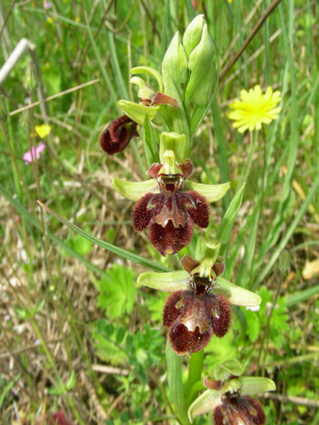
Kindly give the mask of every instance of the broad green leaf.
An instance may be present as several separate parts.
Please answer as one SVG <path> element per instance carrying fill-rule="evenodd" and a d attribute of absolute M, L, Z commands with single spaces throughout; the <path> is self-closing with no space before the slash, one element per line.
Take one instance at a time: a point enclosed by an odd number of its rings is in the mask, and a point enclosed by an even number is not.
<path fill-rule="evenodd" d="M 262 377 L 251 377 L 243 376 L 245 377 L 240 377 L 238 378 L 241 384 L 241 394 L 242 396 L 251 395 L 255 395 L 268 391 L 275 391 L 276 389 L 276 385 L 271 379 Z"/>
<path fill-rule="evenodd" d="M 189 180 L 185 180 L 185 185 L 186 187 L 199 193 L 206 198 L 207 202 L 211 203 L 220 200 L 227 192 L 230 188 L 232 183 L 228 182 L 223 184 L 217 185 L 210 185 L 198 183 Z M 221 239 L 221 237 L 220 237 L 215 236 L 219 239 Z"/>
<path fill-rule="evenodd" d="M 100 293 L 98 297 L 98 307 L 105 310 L 110 319 L 121 317 L 125 314 L 129 314 L 132 312 L 134 305 L 136 290 L 134 285 L 135 281 L 135 273 L 129 268 L 115 264 L 114 264 L 112 268 L 107 270 L 108 279 L 102 278 L 98 283 Z"/>
<path fill-rule="evenodd" d="M 222 277 L 218 275 L 216 283 L 214 286 L 213 291 L 216 294 L 225 296 L 231 304 L 241 306 L 251 307 L 255 307 L 260 305 L 262 300 L 260 296 L 252 292 L 233 284 Z"/>
<path fill-rule="evenodd" d="M 112 252 L 117 255 L 130 260 L 136 263 L 153 269 L 157 271 L 171 271 L 166 267 L 161 265 L 144 258 L 128 251 L 106 242 L 94 236 L 90 235 L 74 224 L 70 223 L 39 201 L 38 200 L 39 205 L 43 208 L 49 213 L 56 218 L 62 223 L 79 234 L 85 238 L 102 247 Z"/>
<path fill-rule="evenodd" d="M 136 202 L 140 199 L 147 193 L 151 192 L 152 193 L 159 193 L 158 183 L 156 179 L 151 179 L 146 181 L 140 182 L 128 182 L 115 178 L 114 177 L 112 184 L 115 190 L 124 197 L 128 199 L 132 200 Z"/>
<path fill-rule="evenodd" d="M 164 292 L 174 292 L 180 290 L 189 290 L 189 283 L 190 275 L 185 271 L 178 271 L 176 272 L 160 273 L 146 272 L 139 275 L 137 282 L 142 285 Z"/>
<path fill-rule="evenodd" d="M 199 396 L 191 405 L 188 410 L 188 416 L 191 423 L 193 422 L 195 418 L 204 414 L 212 410 L 216 407 L 222 404 L 220 391 L 211 390 L 207 390 Z"/>

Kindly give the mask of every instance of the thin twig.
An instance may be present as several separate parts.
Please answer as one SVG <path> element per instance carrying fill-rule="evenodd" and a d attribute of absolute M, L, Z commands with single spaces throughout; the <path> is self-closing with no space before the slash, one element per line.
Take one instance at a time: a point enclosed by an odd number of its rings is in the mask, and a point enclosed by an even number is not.
<path fill-rule="evenodd" d="M 11 4 L 10 5 L 7 13 L 4 19 L 2 26 L 0 30 L 0 38 L 1 38 L 3 31 L 6 25 L 8 19 L 15 3 L 16 1 L 17 0 L 12 0 Z"/>
<path fill-rule="evenodd" d="M 59 93 L 44 99 L 25 106 L 9 113 L 8 115 L 11 116 L 28 109 L 36 106 L 44 102 L 46 102 L 52 100 L 61 96 L 67 94 L 85 87 L 96 83 L 100 81 L 100 79 L 99 78 L 83 84 L 82 84 Z"/>
<path fill-rule="evenodd" d="M 219 85 L 223 81 L 229 71 L 238 60 L 254 37 L 267 19 L 279 4 L 283 0 L 273 0 L 271 4 L 266 8 L 263 14 L 249 35 L 245 40 L 243 44 L 239 50 L 233 54 L 233 55 L 229 60 L 221 72 L 219 76 Z"/>
<path fill-rule="evenodd" d="M 291 396 L 287 396 L 273 393 L 265 393 L 264 396 L 265 398 L 269 398 L 271 399 L 280 401 L 284 403 L 291 402 L 295 404 L 311 407 L 319 407 L 319 400 L 312 400 L 305 398 Z"/>

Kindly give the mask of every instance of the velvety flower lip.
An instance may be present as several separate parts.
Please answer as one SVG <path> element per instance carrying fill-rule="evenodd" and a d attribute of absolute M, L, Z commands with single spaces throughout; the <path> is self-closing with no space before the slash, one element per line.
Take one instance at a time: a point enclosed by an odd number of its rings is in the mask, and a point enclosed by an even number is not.
<path fill-rule="evenodd" d="M 133 137 L 139 136 L 137 129 L 137 123 L 130 118 L 125 115 L 123 115 L 110 123 L 103 132 L 100 139 L 100 143 L 101 147 L 104 151 L 110 155 L 123 151 L 127 146 Z"/>
<path fill-rule="evenodd" d="M 281 100 L 281 93 L 278 91 L 273 92 L 272 88 L 268 87 L 264 95 L 259 84 L 247 92 L 245 89 L 240 91 L 241 100 L 236 100 L 228 106 L 234 111 L 229 112 L 228 117 L 234 121 L 233 126 L 235 128 L 241 133 L 248 129 L 251 131 L 255 129 L 260 130 L 263 123 L 268 124 L 272 121 L 278 118 L 281 108 L 276 106 Z"/>
<path fill-rule="evenodd" d="M 188 268 L 190 272 L 189 290 L 185 291 L 181 290 L 173 293 L 167 300 L 164 307 L 163 325 L 170 328 L 168 336 L 170 345 L 173 350 L 177 355 L 192 354 L 205 348 L 209 342 L 213 334 L 220 338 L 226 334 L 229 328 L 231 319 L 231 308 L 230 304 L 225 297 L 213 294 L 211 291 L 214 283 L 213 280 L 192 272 L 197 269 L 199 263 L 187 256 L 183 256 L 183 267 Z M 191 259 L 193 262 L 194 269 L 191 271 Z"/>
<path fill-rule="evenodd" d="M 148 171 L 149 176 L 157 179 L 160 193 L 153 194 L 149 192 L 139 200 L 134 207 L 132 213 L 134 226 L 137 231 L 141 231 L 148 226 L 148 236 L 152 246 L 164 256 L 168 253 L 175 254 L 190 243 L 193 231 L 193 223 L 203 228 L 207 227 L 209 223 L 209 215 L 208 204 L 205 198 L 195 191 L 182 192 L 184 179 L 190 176 L 193 170 L 193 166 L 191 161 L 187 160 L 175 168 L 179 173 L 171 174 L 167 174 L 167 168 L 165 171 L 163 164 L 153 164 Z"/>
<path fill-rule="evenodd" d="M 241 397 L 238 392 L 232 393 L 227 392 L 222 398 L 222 404 L 218 406 L 214 409 L 214 423 L 217 425 L 239 425 L 243 424 L 248 425 L 264 425 L 266 418 L 261 403 L 256 399 L 249 396 Z"/>
<path fill-rule="evenodd" d="M 188 415 L 191 422 L 193 422 L 195 418 L 208 412 L 213 410 L 214 425 L 264 425 L 266 418 L 261 403 L 250 395 L 256 395 L 268 391 L 273 391 L 277 388 L 275 384 L 270 378 L 260 377 L 242 376 L 244 370 L 238 360 L 233 359 L 216 366 L 214 370 L 214 380 L 208 376 L 204 379 L 203 384 L 208 389 L 197 398 L 189 408 Z"/>

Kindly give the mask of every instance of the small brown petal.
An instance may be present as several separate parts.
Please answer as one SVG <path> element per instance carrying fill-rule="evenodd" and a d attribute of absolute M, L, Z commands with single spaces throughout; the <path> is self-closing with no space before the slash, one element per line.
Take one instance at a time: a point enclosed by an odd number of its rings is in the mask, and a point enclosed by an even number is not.
<path fill-rule="evenodd" d="M 180 290 L 173 293 L 168 297 L 166 301 L 164 306 L 163 317 L 163 325 L 166 327 L 170 327 L 172 324 L 177 318 L 181 313 L 180 309 L 176 307 L 176 304 L 181 300 L 182 294 L 184 291 Z"/>
<path fill-rule="evenodd" d="M 184 270 L 190 274 L 191 274 L 192 270 L 200 265 L 200 263 L 195 260 L 191 257 L 189 255 L 185 254 L 181 260 L 180 262 Z"/>
<path fill-rule="evenodd" d="M 159 224 L 155 223 L 151 223 L 148 230 L 148 234 L 149 240 L 153 247 L 158 251 L 165 257 L 166 253 L 175 254 L 190 243 L 192 237 L 193 231 L 193 223 L 191 219 L 189 219 L 184 227 L 175 227 L 171 220 L 169 220 L 165 227 L 164 227 Z"/>
<path fill-rule="evenodd" d="M 133 225 L 136 230 L 137 231 L 141 231 L 145 229 L 148 225 L 152 218 L 153 212 L 149 209 L 147 208 L 149 200 L 152 198 L 153 194 L 152 193 L 148 193 L 142 197 L 135 205 L 132 212 L 133 224 Z"/>
<path fill-rule="evenodd" d="M 223 382 L 219 380 L 214 380 L 209 377 L 210 376 L 206 376 L 203 381 L 203 384 L 206 388 L 211 389 L 218 391 L 222 388 Z"/>
<path fill-rule="evenodd" d="M 187 159 L 177 166 L 182 170 L 184 180 L 188 178 L 192 175 L 194 168 L 193 163 L 188 159 Z"/>
<path fill-rule="evenodd" d="M 149 169 L 146 174 L 152 178 L 157 179 L 159 176 L 159 172 L 163 165 L 164 164 L 157 163 L 153 163 Z"/>
<path fill-rule="evenodd" d="M 172 107 L 178 108 L 178 103 L 176 99 L 164 94 L 160 92 L 157 92 L 154 97 L 153 101 L 151 105 L 153 106 L 159 104 L 164 104 L 170 106 L 174 106 Z"/>
<path fill-rule="evenodd" d="M 189 215 L 192 219 L 194 223 L 198 226 L 202 228 L 207 228 L 209 224 L 209 211 L 208 204 L 204 196 L 200 195 L 198 192 L 194 191 L 190 191 L 182 193 L 191 195 L 195 205 L 195 207 L 189 207 L 188 210 Z"/>

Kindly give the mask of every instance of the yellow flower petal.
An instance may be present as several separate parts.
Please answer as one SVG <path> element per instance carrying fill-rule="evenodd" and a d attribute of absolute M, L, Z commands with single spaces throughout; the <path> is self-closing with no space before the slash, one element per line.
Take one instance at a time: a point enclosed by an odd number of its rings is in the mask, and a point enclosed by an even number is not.
<path fill-rule="evenodd" d="M 231 110 L 228 114 L 229 119 L 234 120 L 232 126 L 235 128 L 241 133 L 248 129 L 252 131 L 255 129 L 260 130 L 263 123 L 268 124 L 273 120 L 278 118 L 278 114 L 281 112 L 281 107 L 277 107 L 277 105 L 281 100 L 281 94 L 279 91 L 273 92 L 272 88 L 268 87 L 264 95 L 259 84 L 252 89 L 251 87 L 248 92 L 244 88 L 240 92 L 240 100 L 236 100 L 228 105 Z"/>
<path fill-rule="evenodd" d="M 35 126 L 35 130 L 36 132 L 39 136 L 42 139 L 48 135 L 51 131 L 52 127 L 49 125 L 43 124 L 39 126 Z"/>

